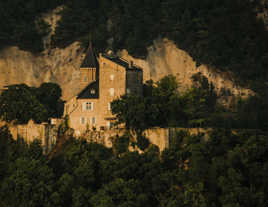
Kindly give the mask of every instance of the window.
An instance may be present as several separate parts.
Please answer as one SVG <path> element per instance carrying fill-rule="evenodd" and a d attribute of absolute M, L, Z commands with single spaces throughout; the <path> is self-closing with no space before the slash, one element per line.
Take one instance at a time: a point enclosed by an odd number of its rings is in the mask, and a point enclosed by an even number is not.
<path fill-rule="evenodd" d="M 92 117 L 92 125 L 95 125 L 96 123 L 96 118 L 94 117 Z"/>
<path fill-rule="evenodd" d="M 108 109 L 110 112 L 111 108 L 111 103 L 108 103 Z"/>
<path fill-rule="evenodd" d="M 91 94 L 95 94 L 96 93 L 95 89 L 91 89 L 90 92 Z"/>
<path fill-rule="evenodd" d="M 90 102 L 87 102 L 86 105 L 86 110 L 92 110 L 92 105 L 94 105 Z"/>
<path fill-rule="evenodd" d="M 110 80 L 114 80 L 114 74 L 111 74 L 110 76 Z"/>
<path fill-rule="evenodd" d="M 84 82 L 87 82 L 88 80 L 86 74 L 84 77 Z"/>
<path fill-rule="evenodd" d="M 126 90 L 127 95 L 128 94 L 132 93 L 131 92 L 131 91 L 128 87 Z"/>
<path fill-rule="evenodd" d="M 93 109 L 93 103 L 91 102 L 86 102 L 84 103 L 83 104 L 83 111 L 92 111 Z"/>
<path fill-rule="evenodd" d="M 82 117 L 80 119 L 80 124 L 85 124 L 85 119 L 86 118 Z"/>
<path fill-rule="evenodd" d="M 107 128 L 110 129 L 110 123 L 109 120 L 106 124 Z"/>
<path fill-rule="evenodd" d="M 109 90 L 110 96 L 114 96 L 114 88 L 110 88 Z"/>

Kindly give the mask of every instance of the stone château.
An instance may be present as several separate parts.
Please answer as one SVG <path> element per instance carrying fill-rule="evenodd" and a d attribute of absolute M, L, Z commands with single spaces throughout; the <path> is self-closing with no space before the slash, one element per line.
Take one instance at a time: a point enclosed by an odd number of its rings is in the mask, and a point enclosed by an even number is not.
<path fill-rule="evenodd" d="M 70 127 L 74 129 L 76 135 L 79 135 L 87 130 L 95 129 L 98 130 L 110 129 L 113 125 L 115 121 L 115 117 L 111 111 L 111 102 L 116 99 L 125 94 L 142 94 L 143 72 L 141 68 L 134 64 L 116 56 L 112 52 L 105 54 L 101 54 L 97 57 L 93 51 L 92 47 L 89 46 L 85 57 L 80 67 L 80 88 L 80 92 L 74 97 L 69 100 L 65 103 L 64 116 L 68 115 Z"/>

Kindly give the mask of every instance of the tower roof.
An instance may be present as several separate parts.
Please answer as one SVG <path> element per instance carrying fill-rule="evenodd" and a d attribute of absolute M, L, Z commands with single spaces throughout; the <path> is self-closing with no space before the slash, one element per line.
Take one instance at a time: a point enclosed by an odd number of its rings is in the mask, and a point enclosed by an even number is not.
<path fill-rule="evenodd" d="M 80 67 L 81 68 L 97 68 L 98 62 L 96 57 L 93 51 L 92 46 L 90 41 L 89 46 L 87 50 L 86 55 Z"/>

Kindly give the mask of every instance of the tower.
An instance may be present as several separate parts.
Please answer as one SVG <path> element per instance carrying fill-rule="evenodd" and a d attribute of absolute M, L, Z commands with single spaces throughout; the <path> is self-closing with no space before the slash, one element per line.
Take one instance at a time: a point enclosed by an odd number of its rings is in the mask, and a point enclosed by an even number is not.
<path fill-rule="evenodd" d="M 80 67 L 80 90 L 84 89 L 87 86 L 91 83 L 97 81 L 98 77 L 98 61 L 93 51 L 91 43 L 89 43 L 89 46 L 87 50 L 86 55 Z"/>

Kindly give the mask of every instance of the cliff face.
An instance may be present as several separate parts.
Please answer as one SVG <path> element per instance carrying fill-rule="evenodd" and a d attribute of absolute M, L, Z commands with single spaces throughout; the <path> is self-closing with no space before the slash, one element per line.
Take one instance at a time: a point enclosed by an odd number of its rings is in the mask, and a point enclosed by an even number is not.
<path fill-rule="evenodd" d="M 63 88 L 63 98 L 68 99 L 79 91 L 79 84 L 77 84 L 80 76 L 79 67 L 83 57 L 83 52 L 80 47 L 80 45 L 76 42 L 64 49 L 51 49 L 51 36 L 55 31 L 56 24 L 60 17 L 57 13 L 63 8 L 60 7 L 42 17 L 47 23 L 51 25 L 51 33 L 43 40 L 45 49 L 43 53 L 37 56 L 27 52 L 23 51 L 16 47 L 10 47 L 0 51 L 0 90 L 6 85 L 24 83 L 30 86 L 38 86 L 44 82 L 56 82 Z"/>
<path fill-rule="evenodd" d="M 0 89 L 5 85 L 25 83 L 31 86 L 39 86 L 41 83 L 50 81 L 58 83 L 63 89 L 63 98 L 68 99 L 77 94 L 79 90 L 79 84 L 78 84 L 80 75 L 79 68 L 84 55 L 78 43 L 74 43 L 65 49 L 46 49 L 42 55 L 36 56 L 28 52 L 22 51 L 15 47 L 8 48 L 0 53 Z M 250 93 L 248 89 L 243 89 L 235 85 L 227 75 L 213 71 L 204 65 L 197 67 L 192 58 L 185 52 L 179 49 L 169 40 L 158 40 L 149 49 L 149 56 L 144 60 L 136 59 L 128 55 L 127 51 L 123 51 L 119 54 L 125 59 L 134 61 L 134 63 L 144 68 L 144 81 L 151 79 L 156 81 L 168 74 L 171 74 L 176 76 L 182 90 L 191 87 L 191 76 L 196 73 L 200 72 L 205 76 L 214 84 L 216 89 L 220 90 L 222 88 L 229 89 L 233 94 L 237 95 L 239 94 L 246 95 Z"/>
<path fill-rule="evenodd" d="M 252 90 L 245 89 L 235 85 L 230 74 L 225 74 L 211 69 L 204 65 L 197 67 L 195 61 L 184 51 L 177 48 L 174 43 L 166 39 L 162 40 L 154 41 L 154 45 L 149 48 L 149 53 L 147 59 L 145 60 L 136 59 L 130 56 L 125 50 L 119 54 L 125 59 L 134 61 L 134 63 L 144 68 L 144 80 L 152 79 L 156 81 L 167 75 L 171 74 L 176 76 L 177 80 L 180 84 L 180 89 L 184 90 L 188 88 L 192 85 L 191 76 L 199 72 L 209 79 L 208 80 L 214 84 L 216 90 L 219 91 L 223 88 L 229 90 L 232 94 L 237 95 L 248 95 L 252 93 Z"/>
<path fill-rule="evenodd" d="M 75 83 L 79 80 L 79 67 L 81 60 L 82 56 L 82 52 L 78 44 L 74 43 L 67 48 L 63 50 L 59 49 L 55 49 L 50 51 L 46 51 L 41 56 L 35 56 L 28 52 L 22 51 L 15 47 L 8 48 L 0 52 L 0 89 L 6 85 L 24 83 L 31 86 L 38 86 L 44 82 L 56 82 L 62 87 L 63 91 L 63 96 L 65 99 L 68 98 L 74 94 L 79 90 L 79 85 Z"/>
<path fill-rule="evenodd" d="M 60 7 L 50 13 L 43 16 L 44 20 L 51 25 L 51 33 L 44 40 L 44 44 L 45 50 L 42 54 L 37 56 L 14 47 L 7 48 L 0 52 L 0 89 L 6 85 L 24 83 L 31 86 L 38 86 L 44 82 L 56 82 L 63 88 L 63 99 L 67 100 L 75 95 L 79 92 L 79 80 L 80 76 L 79 67 L 84 56 L 83 51 L 78 43 L 76 42 L 64 49 L 51 49 L 50 45 L 51 37 L 55 30 L 56 24 L 60 17 L 58 13 L 62 8 Z M 165 39 L 156 40 L 152 46 L 148 48 L 149 52 L 148 57 L 144 60 L 136 59 L 132 57 L 124 50 L 120 52 L 120 55 L 127 60 L 133 60 L 135 64 L 141 66 L 144 70 L 144 81 L 151 79 L 156 81 L 166 75 L 171 74 L 176 76 L 182 90 L 191 87 L 191 76 L 196 73 L 200 72 L 212 82 L 219 91 L 222 88 L 229 89 L 232 93 L 236 95 L 240 94 L 245 95 L 251 93 L 250 90 L 240 88 L 234 84 L 230 77 L 225 74 L 213 71 L 204 65 L 197 67 L 196 64 L 190 56 L 184 51 L 179 49 L 170 41 Z"/>

